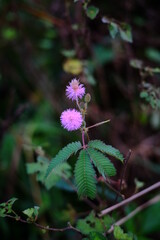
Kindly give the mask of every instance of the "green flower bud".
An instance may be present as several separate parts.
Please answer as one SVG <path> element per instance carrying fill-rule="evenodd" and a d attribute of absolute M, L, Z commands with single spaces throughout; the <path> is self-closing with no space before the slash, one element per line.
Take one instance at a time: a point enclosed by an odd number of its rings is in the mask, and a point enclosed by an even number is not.
<path fill-rule="evenodd" d="M 91 101 L 91 96 L 88 92 L 85 96 L 85 102 L 88 103 Z"/>

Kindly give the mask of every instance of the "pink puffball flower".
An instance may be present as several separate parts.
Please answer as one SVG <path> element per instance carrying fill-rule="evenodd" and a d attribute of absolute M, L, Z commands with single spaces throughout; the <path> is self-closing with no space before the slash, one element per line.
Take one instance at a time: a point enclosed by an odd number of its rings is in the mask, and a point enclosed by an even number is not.
<path fill-rule="evenodd" d="M 63 127 L 69 131 L 73 131 L 79 129 L 81 127 L 83 120 L 81 113 L 75 109 L 68 109 L 64 111 L 63 111 L 60 118 L 61 123 Z"/>
<path fill-rule="evenodd" d="M 79 83 L 79 81 L 80 80 L 74 79 L 69 83 L 69 86 L 67 86 L 66 91 L 66 95 L 69 99 L 76 100 L 79 98 L 81 99 L 84 95 L 85 93 L 85 89 L 84 85 Z"/>

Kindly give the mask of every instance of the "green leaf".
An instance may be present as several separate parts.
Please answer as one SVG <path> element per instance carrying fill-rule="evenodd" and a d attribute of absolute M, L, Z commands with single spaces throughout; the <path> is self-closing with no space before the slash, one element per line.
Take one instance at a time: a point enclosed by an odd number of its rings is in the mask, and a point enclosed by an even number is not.
<path fill-rule="evenodd" d="M 6 202 L 0 204 L 0 217 L 4 217 L 7 215 L 5 214 L 12 213 L 12 209 L 13 205 L 15 202 L 16 200 L 17 202 L 17 198 L 12 198 Z"/>
<path fill-rule="evenodd" d="M 2 30 L 2 37 L 6 40 L 13 40 L 17 38 L 18 34 L 17 30 L 13 28 L 9 27 L 5 28 Z"/>
<path fill-rule="evenodd" d="M 114 166 L 108 158 L 102 153 L 92 148 L 88 148 L 88 152 L 90 157 L 94 164 L 97 168 L 100 174 L 104 176 L 104 177 L 107 176 L 114 176 L 116 174 L 116 170 Z"/>
<path fill-rule="evenodd" d="M 77 52 L 73 49 L 67 50 L 65 49 L 60 52 L 64 55 L 62 56 L 64 56 L 68 58 L 70 58 L 75 57 L 76 53 Z"/>
<path fill-rule="evenodd" d="M 122 26 L 119 26 L 120 35 L 123 40 L 131 43 L 133 42 L 131 28 L 129 24 L 124 23 L 122 24 L 120 25 Z"/>
<path fill-rule="evenodd" d="M 124 232 L 119 226 L 115 226 L 114 229 L 114 236 L 116 240 L 133 240 L 133 236 L 128 235 L 130 234 L 124 233 Z"/>
<path fill-rule="evenodd" d="M 146 91 L 142 91 L 140 94 L 141 99 L 142 98 L 144 98 L 148 97 L 148 93 Z"/>
<path fill-rule="evenodd" d="M 97 232 L 91 232 L 89 235 L 89 239 L 92 240 L 105 240 L 108 239 L 101 234 L 102 233 Z"/>
<path fill-rule="evenodd" d="M 79 155 L 75 168 L 75 177 L 76 185 L 78 189 L 78 193 L 79 197 L 88 197 L 92 199 L 94 199 L 96 195 L 96 182 L 95 175 L 96 175 L 92 165 L 88 154 L 86 150 L 82 150 Z"/>
<path fill-rule="evenodd" d="M 32 222 L 37 220 L 38 215 L 39 211 L 39 207 L 38 206 L 34 206 L 34 208 L 29 208 L 23 211 L 24 214 L 28 217 L 27 220 L 28 221 L 32 221 Z"/>
<path fill-rule="evenodd" d="M 160 51 L 158 49 L 152 48 L 147 48 L 145 52 L 145 54 L 149 60 L 151 60 L 155 62 L 160 63 Z"/>
<path fill-rule="evenodd" d="M 109 215 L 105 215 L 103 218 L 104 225 L 107 231 L 108 230 L 109 230 L 111 226 L 114 222 L 114 219 Z"/>
<path fill-rule="evenodd" d="M 50 176 L 49 175 L 56 166 L 62 163 L 68 159 L 72 154 L 77 152 L 81 147 L 81 143 L 79 142 L 75 142 L 68 144 L 68 145 L 58 152 L 58 153 L 51 161 L 48 168 L 46 173 L 46 177 Z"/>
<path fill-rule="evenodd" d="M 49 160 L 45 157 L 40 156 L 37 158 L 37 162 L 33 163 L 30 163 L 26 164 L 27 169 L 27 173 L 30 174 L 36 173 L 36 177 L 37 181 L 39 181 L 43 183 L 48 190 L 57 184 L 62 178 L 67 179 L 71 176 L 71 169 L 70 165 L 65 162 L 65 163 L 60 164 L 55 167 L 53 173 L 52 171 L 46 179 L 45 177 L 46 171 L 47 171 L 49 163 Z"/>
<path fill-rule="evenodd" d="M 109 32 L 112 38 L 115 38 L 116 34 L 117 36 L 118 30 L 118 25 L 116 23 L 112 22 L 111 23 L 110 22 L 108 26 Z"/>
<path fill-rule="evenodd" d="M 114 57 L 114 54 L 113 49 L 104 47 L 100 45 L 96 45 L 94 48 L 94 52 L 95 60 L 96 64 L 98 64 L 102 65 L 113 61 Z"/>
<path fill-rule="evenodd" d="M 97 14 L 99 13 L 99 9 L 94 6 L 91 6 L 87 8 L 86 13 L 89 18 L 92 19 L 92 20 L 96 18 Z"/>
<path fill-rule="evenodd" d="M 81 219 L 77 221 L 77 226 L 76 226 L 84 235 L 88 235 L 92 232 L 96 232 L 103 233 L 105 231 L 104 226 L 101 220 L 96 217 L 95 218 L 95 213 L 92 211 L 85 219 Z"/>
<path fill-rule="evenodd" d="M 107 145 L 103 142 L 99 140 L 93 140 L 94 141 L 90 141 L 88 144 L 88 146 L 98 150 L 109 155 L 114 157 L 115 158 L 123 162 L 124 158 L 123 156 L 118 149 L 115 148 L 110 145 Z"/>
<path fill-rule="evenodd" d="M 71 169 L 70 165 L 66 163 L 63 163 L 59 165 L 54 168 L 54 172 L 53 172 L 48 176 L 49 177 L 44 179 L 44 183 L 46 187 L 48 190 L 54 186 L 60 181 L 62 177 L 65 179 L 69 179 L 70 176 L 71 178 Z"/>

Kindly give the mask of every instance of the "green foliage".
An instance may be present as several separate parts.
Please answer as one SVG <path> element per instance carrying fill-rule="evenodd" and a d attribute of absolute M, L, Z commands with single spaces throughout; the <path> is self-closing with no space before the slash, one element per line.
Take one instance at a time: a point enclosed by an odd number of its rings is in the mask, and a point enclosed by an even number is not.
<path fill-rule="evenodd" d="M 84 235 L 88 235 L 92 232 L 96 232 L 103 233 L 105 231 L 103 223 L 104 222 L 100 220 L 100 219 L 96 217 L 94 212 L 92 211 L 85 219 L 81 219 L 77 221 L 77 226 L 76 226 Z"/>
<path fill-rule="evenodd" d="M 119 29 L 120 35 L 123 40 L 128 42 L 131 43 L 133 42 L 131 28 L 129 24 L 124 23 L 120 25 Z"/>
<path fill-rule="evenodd" d="M 89 235 L 89 240 L 106 240 L 107 238 L 103 236 L 103 235 L 98 232 L 91 232 Z"/>
<path fill-rule="evenodd" d="M 36 173 L 36 177 L 38 181 L 42 182 L 48 190 L 50 189 L 58 183 L 62 178 L 65 180 L 69 179 L 69 178 L 71 175 L 71 168 L 68 163 L 63 163 L 56 166 L 54 172 L 51 172 L 47 178 L 45 178 L 46 170 L 47 170 L 49 165 L 49 161 L 47 158 L 40 156 L 39 156 L 36 163 L 30 163 L 26 164 L 27 169 L 27 173 L 30 174 Z"/>
<path fill-rule="evenodd" d="M 133 42 L 132 35 L 131 27 L 130 25 L 126 23 L 113 20 L 107 17 L 103 17 L 102 20 L 102 22 L 108 24 L 108 29 L 111 37 L 114 38 L 115 38 L 118 33 L 119 33 L 120 36 L 122 40 L 126 41 L 127 42 L 131 43 Z"/>
<path fill-rule="evenodd" d="M 97 64 L 101 65 L 111 62 L 114 58 L 114 53 L 112 49 L 110 48 L 105 47 L 100 45 L 96 45 L 94 48 L 95 62 L 97 66 Z"/>
<path fill-rule="evenodd" d="M 24 214 L 28 217 L 27 220 L 29 222 L 35 222 L 37 220 L 39 211 L 39 207 L 38 206 L 34 206 L 34 208 L 29 208 L 23 211 Z"/>
<path fill-rule="evenodd" d="M 87 237 L 91 240 L 101 240 L 106 239 L 103 234 L 108 230 L 113 223 L 113 219 L 108 215 L 107 215 L 100 219 L 96 217 L 94 211 L 93 211 L 84 219 L 80 219 L 77 221 L 77 225 L 76 227 L 83 233 L 81 234 L 87 235 Z"/>
<path fill-rule="evenodd" d="M 116 174 L 116 170 L 114 166 L 109 159 L 110 158 L 108 158 L 102 153 L 94 149 L 90 148 L 87 149 L 87 150 L 91 159 L 92 160 L 94 164 L 97 168 L 100 174 L 104 176 L 104 177 L 107 176 L 114 176 Z"/>
<path fill-rule="evenodd" d="M 76 53 L 74 49 L 70 49 L 70 50 L 63 49 L 61 52 L 63 56 L 68 57 L 66 58 L 71 58 L 75 57 Z"/>
<path fill-rule="evenodd" d="M 123 156 L 118 149 L 115 148 L 110 145 L 107 145 L 103 142 L 99 140 L 92 140 L 94 141 L 90 141 L 88 144 L 88 146 L 98 150 L 111 156 L 112 156 L 117 159 L 121 161 L 122 163 L 124 159 L 124 157 Z"/>
<path fill-rule="evenodd" d="M 147 103 L 148 102 L 153 109 L 160 109 L 160 88 L 158 87 L 153 87 L 155 86 L 149 83 L 143 82 L 142 85 L 142 89 L 143 89 L 140 93 L 140 97 L 144 99 Z"/>
<path fill-rule="evenodd" d="M 110 215 L 105 215 L 102 219 L 106 230 L 109 230 L 111 226 L 112 224 L 113 226 L 114 220 Z"/>
<path fill-rule="evenodd" d="M 50 176 L 49 175 L 56 166 L 62 163 L 68 159 L 72 154 L 77 152 L 81 147 L 81 143 L 79 142 L 75 142 L 68 144 L 68 145 L 58 152 L 58 153 L 51 161 L 49 165 L 46 173 L 46 177 Z"/>
<path fill-rule="evenodd" d="M 114 236 L 116 240 L 133 240 L 133 236 L 129 235 L 131 234 L 124 233 L 124 232 L 119 226 L 115 226 L 114 229 Z"/>
<path fill-rule="evenodd" d="M 92 20 L 96 18 L 97 14 L 99 13 L 99 9 L 97 7 L 93 6 L 89 6 L 86 11 L 87 16 L 91 19 L 92 19 Z"/>
<path fill-rule="evenodd" d="M 137 228 L 137 232 L 141 233 L 143 235 L 151 234 L 155 232 L 159 233 L 160 225 L 160 213 L 159 215 L 160 209 L 160 202 L 157 202 L 157 203 L 151 206 L 142 212 L 138 214 L 137 219 L 136 217 L 132 220 L 134 224 L 137 221 L 143 222 L 143 223 L 140 229 Z M 153 216 L 155 217 L 152 217 Z"/>
<path fill-rule="evenodd" d="M 110 22 L 108 26 L 109 32 L 112 38 L 115 38 L 117 34 L 119 29 L 118 30 L 118 25 L 116 23 L 112 22 L 111 23 Z"/>
<path fill-rule="evenodd" d="M 152 48 L 147 48 L 145 53 L 148 59 L 149 59 L 155 62 L 160 63 L 160 51 L 158 49 Z"/>
<path fill-rule="evenodd" d="M 17 198 L 12 198 L 6 202 L 0 204 L 0 217 L 4 217 L 8 214 L 12 213 L 12 209 L 13 205 L 15 202 L 16 200 L 17 202 Z"/>
<path fill-rule="evenodd" d="M 5 28 L 2 30 L 2 37 L 6 40 L 10 41 L 16 39 L 18 34 L 17 30 L 13 28 L 9 27 Z"/>
<path fill-rule="evenodd" d="M 80 197 L 88 197 L 92 199 L 94 199 L 96 195 L 96 178 L 95 180 L 96 175 L 92 165 L 88 154 L 86 150 L 81 150 L 78 160 L 76 163 L 75 170 L 75 180 L 78 191 L 79 198 Z"/>

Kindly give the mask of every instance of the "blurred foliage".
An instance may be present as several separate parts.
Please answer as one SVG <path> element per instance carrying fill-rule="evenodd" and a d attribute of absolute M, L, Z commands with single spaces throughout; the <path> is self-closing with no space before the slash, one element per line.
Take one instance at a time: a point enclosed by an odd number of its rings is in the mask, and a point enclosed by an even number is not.
<path fill-rule="evenodd" d="M 59 120 L 60 113 L 64 108 L 69 106 L 64 94 L 66 84 L 76 75 L 87 87 L 92 96 L 92 100 L 88 113 L 88 125 L 111 118 L 111 123 L 90 131 L 90 139 L 101 139 L 116 147 L 126 155 L 129 149 L 132 149 L 132 153 L 125 176 L 122 193 L 127 197 L 138 191 L 138 182 L 135 183 L 135 178 L 146 187 L 159 180 L 160 172 L 160 137 L 159 133 L 160 127 L 159 97 L 160 79 L 160 52 L 159 38 L 160 38 L 158 1 L 105 1 L 61 0 L 33 1 L 1 0 L 0 5 L 1 18 L 0 27 L 0 92 L 1 100 L 0 123 L 0 190 L 0 202 L 5 202 L 9 199 L 19 198 L 19 204 L 14 204 L 16 211 L 21 212 L 28 208 L 32 218 L 33 206 L 40 206 L 39 213 L 39 223 L 46 226 L 64 227 L 68 221 L 76 226 L 77 220 L 86 222 L 86 217 L 93 208 L 92 204 L 96 205 L 99 210 L 114 203 L 116 195 L 112 190 L 106 189 L 105 183 L 99 183 L 98 192 L 98 198 L 90 204 L 85 201 L 80 201 L 65 181 L 56 182 L 56 186 L 49 185 L 50 190 L 46 189 L 45 184 L 40 180 L 50 158 L 56 155 L 60 149 L 70 142 L 80 140 L 80 134 L 76 132 L 71 134 L 61 128 Z M 7 218 L 0 218 L 0 225 L 1 239 L 5 240 L 12 239 L 46 240 L 55 239 L 82 239 L 76 232 L 68 231 L 61 233 L 43 232 L 30 224 L 26 225 Z M 160 204 L 158 203 L 141 212 L 124 224 L 124 230 L 116 230 L 122 234 L 129 232 L 135 234 L 138 240 L 160 239 L 159 226 L 160 221 L 159 216 Z M 117 169 L 117 175 L 113 180 L 113 186 L 118 189 L 117 183 L 121 175 L 122 167 L 118 162 L 113 160 Z M 154 194 L 150 194 L 125 208 L 126 214 Z M 91 233 L 85 239 L 105 239 L 101 232 Z M 115 221 L 123 216 L 123 211 L 114 215 Z M 65 173 L 68 177 L 72 171 L 66 164 Z M 76 160 L 74 155 L 70 162 L 73 167 Z M 30 167 L 35 174 L 28 175 L 27 171 Z M 9 202 L 7 211 L 11 210 L 13 202 Z M 41 161 L 44 168 L 38 168 Z M 37 157 L 42 154 L 46 159 Z M 0 205 L 0 213 L 5 214 L 2 210 Z M 109 237 L 113 239 L 113 235 Z"/>

